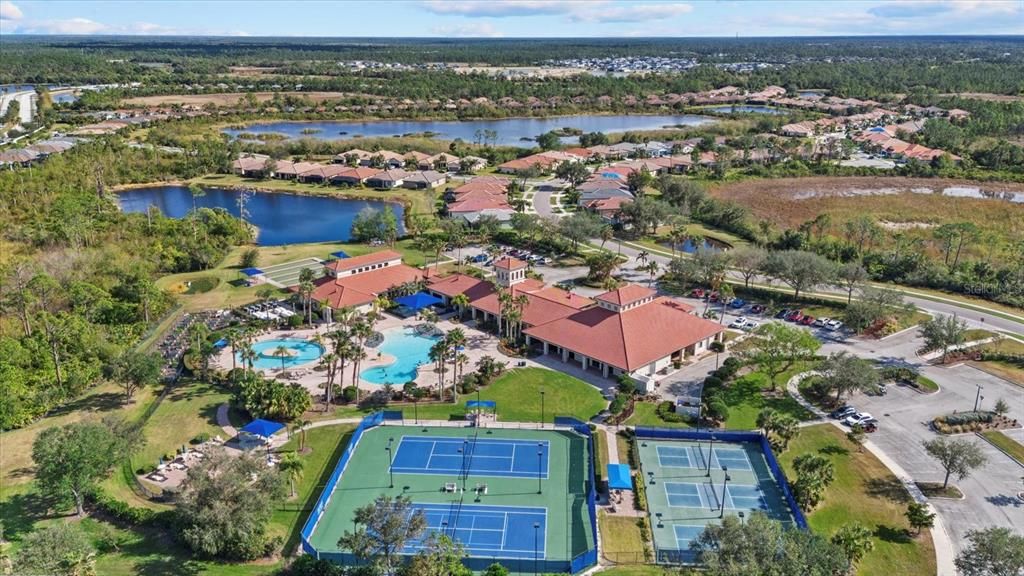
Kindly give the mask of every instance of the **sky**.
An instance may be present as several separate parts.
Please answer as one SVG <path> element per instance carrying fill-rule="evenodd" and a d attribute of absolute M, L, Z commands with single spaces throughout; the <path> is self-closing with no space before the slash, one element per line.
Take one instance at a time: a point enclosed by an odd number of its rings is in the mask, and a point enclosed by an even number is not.
<path fill-rule="evenodd" d="M 60 0 L 0 0 L 0 34 L 163 35 L 395 37 L 586 37 L 808 36 L 839 35 L 1024 34 L 1024 0 L 610 0 L 201 0 L 122 0 L 118 1 Z"/>

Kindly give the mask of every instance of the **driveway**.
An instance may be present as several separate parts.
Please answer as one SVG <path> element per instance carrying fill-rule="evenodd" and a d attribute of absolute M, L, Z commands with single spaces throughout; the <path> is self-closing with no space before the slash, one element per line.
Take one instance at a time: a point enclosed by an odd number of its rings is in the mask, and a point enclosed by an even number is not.
<path fill-rule="evenodd" d="M 948 368 L 925 367 L 922 372 L 940 384 L 941 392 L 925 395 L 907 387 L 891 387 L 886 396 L 876 397 L 857 395 L 851 400 L 851 404 L 874 415 L 881 422 L 878 431 L 871 435 L 872 441 L 901 466 L 917 481 L 942 482 L 944 475 L 942 467 L 924 451 L 922 443 L 938 436 L 929 429 L 928 423 L 937 415 L 973 409 L 977 385 L 983 386 L 984 406 L 989 407 L 1001 396 L 1011 405 L 1011 416 L 1020 420 L 1024 419 L 1024 397 L 1018 387 L 965 365 Z M 979 446 L 988 459 L 987 465 L 964 480 L 951 479 L 965 494 L 965 500 L 933 499 L 929 500 L 940 513 L 958 551 L 964 547 L 966 532 L 998 525 L 1020 531 L 1024 525 L 1024 504 L 1014 497 L 1023 488 L 1024 468 L 982 439 L 972 433 L 956 436 Z M 1009 434 L 1019 441 L 1024 441 L 1024 433 L 1016 429 Z"/>

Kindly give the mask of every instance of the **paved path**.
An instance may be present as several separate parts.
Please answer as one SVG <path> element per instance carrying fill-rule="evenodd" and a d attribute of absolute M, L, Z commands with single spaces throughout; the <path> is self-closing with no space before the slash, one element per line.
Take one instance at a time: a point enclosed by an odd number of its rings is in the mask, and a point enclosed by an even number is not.
<path fill-rule="evenodd" d="M 876 457 L 897 477 L 914 499 L 918 502 L 927 504 L 932 513 L 936 513 L 934 525 L 932 529 L 932 536 L 936 556 L 937 576 L 956 576 L 953 551 L 953 543 L 944 525 L 942 517 L 923 494 L 909 474 L 883 450 L 870 440 L 866 440 L 863 446 Z M 826 414 L 808 401 L 800 394 L 798 386 L 803 379 L 818 374 L 817 370 L 796 374 L 787 383 L 787 390 L 792 397 L 798 401 L 801 405 L 815 414 L 820 418 L 827 418 Z M 837 421 L 828 419 L 829 423 L 844 431 L 848 430 Z"/>
<path fill-rule="evenodd" d="M 616 437 L 614 430 L 601 425 L 600 429 L 605 435 L 607 448 L 608 464 L 619 464 L 618 447 Z"/>
<path fill-rule="evenodd" d="M 216 420 L 218 426 L 220 426 L 227 436 L 228 439 L 236 437 L 238 433 L 237 429 L 232 426 L 228 415 L 230 406 L 226 402 L 217 407 Z"/>
<path fill-rule="evenodd" d="M 536 213 L 542 217 L 550 217 L 555 215 L 550 204 L 553 191 L 538 191 L 533 194 L 533 206 Z"/>

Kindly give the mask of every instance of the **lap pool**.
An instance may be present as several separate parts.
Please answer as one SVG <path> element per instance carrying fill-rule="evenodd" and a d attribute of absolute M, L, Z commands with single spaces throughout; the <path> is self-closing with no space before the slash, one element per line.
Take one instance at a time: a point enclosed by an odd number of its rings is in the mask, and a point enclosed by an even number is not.
<path fill-rule="evenodd" d="M 324 348 L 317 343 L 302 339 L 284 338 L 277 338 L 254 343 L 252 347 L 256 355 L 253 365 L 255 369 L 272 369 L 291 368 L 312 362 L 323 356 Z M 244 363 L 241 352 L 236 352 L 236 359 L 240 364 Z"/>
<path fill-rule="evenodd" d="M 361 372 L 360 376 L 365 381 L 376 384 L 403 384 L 416 379 L 419 365 L 431 365 L 429 353 L 437 338 L 418 334 L 411 328 L 396 328 L 383 332 L 384 339 L 378 350 L 394 358 L 393 362 L 386 365 L 369 368 Z"/>

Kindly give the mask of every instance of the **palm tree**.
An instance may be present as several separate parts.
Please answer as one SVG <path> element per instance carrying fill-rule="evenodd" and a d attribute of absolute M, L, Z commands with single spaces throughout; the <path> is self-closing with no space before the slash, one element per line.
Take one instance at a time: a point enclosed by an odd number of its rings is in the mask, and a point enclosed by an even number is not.
<path fill-rule="evenodd" d="M 672 249 L 672 256 L 675 260 L 677 245 L 685 241 L 687 237 L 687 233 L 686 226 L 674 226 L 669 232 L 668 236 Z"/>
<path fill-rule="evenodd" d="M 611 240 L 614 236 L 614 228 L 610 225 L 603 225 L 600 232 L 601 244 L 601 248 L 603 249 L 607 241 Z"/>
<path fill-rule="evenodd" d="M 645 265 L 649 260 L 650 255 L 647 250 L 643 250 L 636 256 L 636 260 L 642 265 Z"/>
<path fill-rule="evenodd" d="M 438 373 L 438 396 L 439 400 L 443 399 L 443 389 L 448 355 L 449 351 L 449 343 L 447 338 L 441 338 L 430 348 L 430 359 L 435 362 Z"/>
<path fill-rule="evenodd" d="M 280 358 L 281 364 L 281 371 L 285 370 L 286 359 L 287 359 L 289 353 L 289 349 L 283 345 L 279 345 L 274 349 L 274 354 Z"/>
<path fill-rule="evenodd" d="M 452 298 L 451 303 L 458 308 L 460 320 L 464 319 L 465 311 L 469 304 L 469 299 L 467 295 L 462 293 L 456 295 Z"/>
<path fill-rule="evenodd" d="M 453 371 L 452 374 L 452 380 L 453 398 L 457 398 L 456 384 L 458 380 L 458 370 L 460 362 L 460 357 L 466 356 L 458 350 L 465 346 L 467 341 L 465 334 L 461 328 L 456 328 L 448 332 L 445 338 L 448 342 L 448 348 L 452 351 L 451 358 Z"/>
<path fill-rule="evenodd" d="M 227 340 L 230 350 L 232 362 L 232 372 L 237 368 L 236 353 L 236 348 L 238 348 L 242 341 L 242 335 L 237 328 L 230 328 L 225 333 L 225 339 Z"/>
<path fill-rule="evenodd" d="M 291 452 L 284 455 L 278 465 L 278 469 L 288 480 L 290 487 L 291 497 L 296 497 L 295 482 L 301 479 L 303 474 L 304 462 L 295 452 Z"/>
<path fill-rule="evenodd" d="M 422 243 L 424 252 L 429 253 L 434 253 L 435 257 L 434 266 L 435 273 L 438 267 L 441 253 L 443 251 L 445 244 L 444 240 L 438 237 L 432 236 L 425 239 Z"/>
<path fill-rule="evenodd" d="M 777 412 L 771 408 L 764 408 L 757 414 L 756 424 L 763 432 L 766 436 L 773 427 L 775 419 L 777 418 Z"/>
<path fill-rule="evenodd" d="M 652 260 L 640 269 L 646 272 L 650 275 L 649 287 L 653 287 L 655 278 L 660 269 L 660 267 L 657 261 Z"/>

